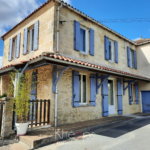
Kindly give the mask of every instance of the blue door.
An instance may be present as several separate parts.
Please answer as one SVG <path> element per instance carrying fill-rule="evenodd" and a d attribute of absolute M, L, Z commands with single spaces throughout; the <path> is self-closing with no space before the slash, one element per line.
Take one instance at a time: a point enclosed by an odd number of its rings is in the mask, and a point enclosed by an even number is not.
<path fill-rule="evenodd" d="M 142 94 L 142 101 L 143 113 L 149 113 L 150 111 L 150 91 L 143 91 Z"/>

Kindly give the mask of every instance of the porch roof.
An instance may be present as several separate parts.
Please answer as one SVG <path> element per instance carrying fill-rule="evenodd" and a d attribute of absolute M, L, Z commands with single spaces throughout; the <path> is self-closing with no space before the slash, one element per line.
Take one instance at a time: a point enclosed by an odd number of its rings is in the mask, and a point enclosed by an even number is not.
<path fill-rule="evenodd" d="M 70 68 L 74 68 L 78 69 L 78 68 L 89 71 L 98 73 L 111 74 L 109 75 L 119 76 L 121 77 L 145 81 L 150 81 L 150 78 L 144 77 L 146 76 L 141 76 L 136 74 L 128 73 L 130 72 L 125 72 L 120 70 L 114 69 L 107 67 L 101 66 L 96 64 L 90 63 L 67 57 L 56 54 L 44 54 L 42 55 L 41 55 L 34 57 L 33 58 L 26 61 L 23 61 L 17 64 L 13 64 L 6 66 L 2 68 L 0 68 L 0 76 L 2 76 L 9 73 L 9 72 L 14 71 L 19 68 L 22 67 L 24 67 L 28 62 L 28 66 L 25 71 L 28 70 L 39 67 L 50 64 L 55 65 L 66 66 Z"/>

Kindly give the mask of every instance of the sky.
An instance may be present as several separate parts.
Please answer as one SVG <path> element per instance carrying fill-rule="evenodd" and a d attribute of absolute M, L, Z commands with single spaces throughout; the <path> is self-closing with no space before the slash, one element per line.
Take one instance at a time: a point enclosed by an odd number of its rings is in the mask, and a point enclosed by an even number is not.
<path fill-rule="evenodd" d="M 84 13 L 98 21 L 110 19 L 121 19 L 140 18 L 149 18 L 150 21 L 149 9 L 150 5 L 150 0 L 63 0 Z M 8 1 L 4 0 L 0 0 L 0 36 L 1 36 L 26 17 L 37 8 L 41 5 L 47 1 L 48 0 L 12 0 L 8 2 Z M 109 22 L 110 23 L 105 22 L 101 22 L 105 25 L 126 37 L 132 40 L 139 39 L 141 35 L 144 38 L 150 38 L 150 22 L 139 22 L 135 21 L 137 22 L 119 22 L 115 23 Z M 0 40 L 0 67 L 1 67 L 4 45 L 2 40 Z"/>

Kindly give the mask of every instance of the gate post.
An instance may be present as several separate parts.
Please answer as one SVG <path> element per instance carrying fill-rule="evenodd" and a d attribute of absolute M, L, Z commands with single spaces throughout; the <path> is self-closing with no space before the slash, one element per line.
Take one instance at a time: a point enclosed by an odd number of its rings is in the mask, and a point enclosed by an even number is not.
<path fill-rule="evenodd" d="M 2 98 L 3 104 L 4 102 L 3 107 L 2 121 L 1 136 L 3 138 L 7 138 L 12 134 L 15 132 L 12 128 L 13 116 L 13 110 L 12 112 L 13 104 L 9 101 L 13 98 Z"/>

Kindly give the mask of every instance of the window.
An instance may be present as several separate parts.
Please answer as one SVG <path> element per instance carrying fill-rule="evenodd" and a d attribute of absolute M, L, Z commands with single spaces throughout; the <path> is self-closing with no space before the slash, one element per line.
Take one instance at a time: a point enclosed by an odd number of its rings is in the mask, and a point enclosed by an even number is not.
<path fill-rule="evenodd" d="M 87 92 L 86 93 L 87 88 L 87 83 L 86 79 L 87 79 L 86 75 L 81 75 L 80 73 L 79 78 L 79 101 L 80 105 L 84 105 L 87 104 L 87 96 L 86 98 Z"/>
<path fill-rule="evenodd" d="M 134 61 L 134 50 L 131 49 L 130 51 L 131 55 L 130 54 L 131 58 L 131 68 L 135 68 L 135 67 L 134 63 L 135 65 Z"/>
<path fill-rule="evenodd" d="M 114 105 L 113 94 L 113 81 L 112 80 L 108 80 L 108 97 L 109 105 Z"/>
<path fill-rule="evenodd" d="M 16 37 L 14 38 L 13 39 L 13 46 L 12 55 L 12 59 L 15 59 L 16 58 L 17 46 L 17 37 Z"/>
<path fill-rule="evenodd" d="M 89 52 L 88 51 L 88 45 L 87 47 L 88 43 L 87 45 L 88 41 L 87 38 L 88 40 L 88 30 L 86 28 L 82 27 L 80 27 L 80 52 L 85 53 Z"/>
<path fill-rule="evenodd" d="M 114 42 L 109 39 L 109 61 L 113 62 L 114 52 Z"/>
<path fill-rule="evenodd" d="M 129 100 L 132 104 L 133 102 L 133 91 L 132 84 L 131 84 L 128 89 L 129 89 Z"/>
<path fill-rule="evenodd" d="M 29 28 L 29 32 L 28 36 L 29 37 L 28 40 L 29 38 L 28 43 L 29 52 L 35 51 L 34 50 L 34 27 L 30 27 L 32 28 Z"/>

